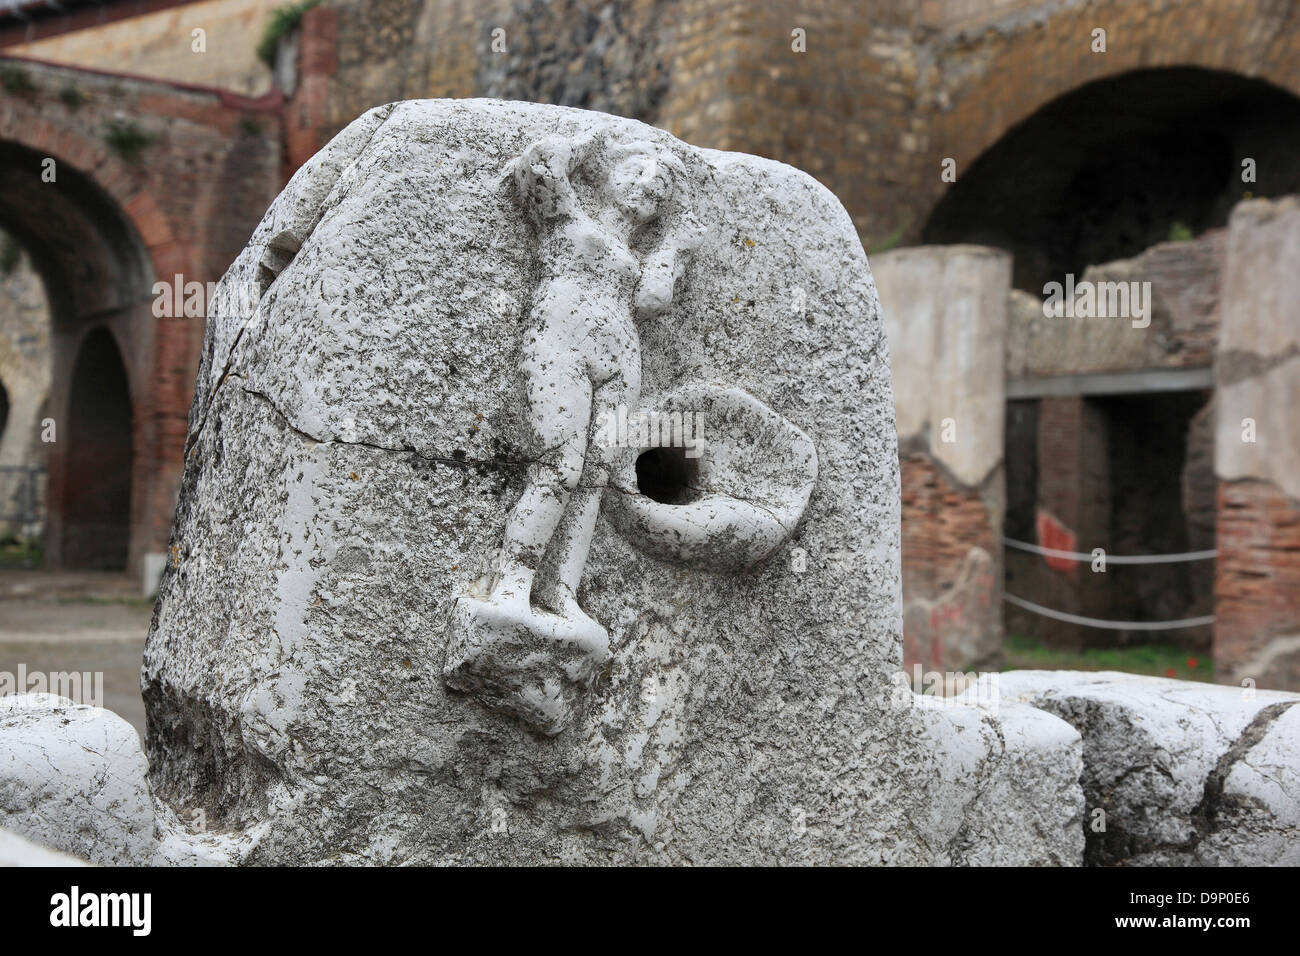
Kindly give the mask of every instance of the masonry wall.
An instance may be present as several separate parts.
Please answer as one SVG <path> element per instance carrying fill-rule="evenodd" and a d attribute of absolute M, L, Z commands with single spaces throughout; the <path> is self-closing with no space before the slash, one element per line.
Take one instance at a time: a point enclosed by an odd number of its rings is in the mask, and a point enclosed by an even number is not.
<path fill-rule="evenodd" d="M 1180 65 L 1234 71 L 1300 93 L 1300 32 L 1288 23 L 1285 6 L 1261 0 L 1187 0 L 1173 5 L 1127 0 L 980 3 L 897 0 L 766 0 L 762 4 L 737 0 L 561 0 L 547 5 L 508 0 L 329 0 L 302 20 L 301 79 L 289 113 L 290 167 L 295 168 L 332 135 L 370 106 L 406 97 L 495 95 L 601 109 L 643 119 L 697 145 L 751 152 L 785 161 L 812 173 L 842 199 L 870 251 L 917 241 L 930 211 L 949 186 L 941 176 L 944 159 L 953 159 L 957 177 L 1010 128 L 1050 101 L 1086 82 L 1145 67 Z M 1107 29 L 1107 53 L 1092 53 L 1092 29 Z M 493 31 L 501 29 L 505 52 L 493 52 Z M 804 53 L 791 48 L 801 29 Z"/>
<path fill-rule="evenodd" d="M 1285 5 L 1265 0 L 1189 0 L 1159 4 L 1144 0 L 791 0 L 552 0 L 327 0 L 304 17 L 293 54 L 298 70 L 286 89 L 294 101 L 289 114 L 287 170 L 295 169 L 336 132 L 371 106 L 398 99 L 431 96 L 498 96 L 594 108 L 643 119 L 698 145 L 752 152 L 794 164 L 818 177 L 844 202 L 870 251 L 918 241 L 929 214 L 950 185 L 940 174 L 945 160 L 952 160 L 958 178 L 1007 131 L 1052 100 L 1088 82 L 1148 67 L 1195 66 L 1253 76 L 1300 95 L 1300 35 Z M 159 11 L 98 26 L 79 13 L 62 18 L 80 29 L 23 43 L 16 28 L 0 33 L 0 45 L 33 57 L 257 93 L 267 90 L 271 75 L 253 52 L 274 4 L 261 0 L 209 0 L 186 4 L 162 3 Z M 191 30 L 207 29 L 208 54 L 193 53 Z M 1095 29 L 1106 30 L 1106 52 L 1093 52 Z"/>
<path fill-rule="evenodd" d="M 873 257 L 873 271 L 881 299 L 891 362 L 902 481 L 902 575 L 904 614 L 904 663 L 908 669 L 956 672 L 994 668 L 1000 663 L 1002 639 L 1002 529 L 1005 500 L 1003 468 L 1004 341 L 1010 258 L 1005 253 L 976 246 L 923 247 L 896 250 Z"/>
<path fill-rule="evenodd" d="M 1010 379 L 1029 379 L 1059 375 L 1176 369 L 1208 369 L 1213 361 L 1220 318 L 1220 298 L 1227 233 L 1224 229 L 1213 229 L 1192 240 L 1160 243 L 1132 258 L 1089 266 L 1077 279 L 1099 288 L 1104 283 L 1123 284 L 1128 292 L 1139 291 L 1139 298 L 1129 298 L 1130 314 L 1116 316 L 1070 317 L 1055 318 L 1044 315 L 1044 296 L 1013 291 L 1007 338 L 1007 371 Z M 1146 314 L 1139 315 L 1132 305 L 1141 299 Z M 1150 283 L 1150 302 L 1141 290 L 1143 283 Z"/>
<path fill-rule="evenodd" d="M 91 10 L 50 22 L 61 29 L 52 35 L 27 39 L 22 26 L 0 32 L 0 49 L 4 54 L 43 60 L 75 67 L 141 75 L 226 89 L 246 95 L 259 96 L 271 90 L 271 70 L 256 56 L 256 48 L 273 10 L 281 4 L 267 0 L 206 0 L 197 3 L 167 4 L 165 8 L 124 19 L 102 19 L 111 8 Z M 203 30 L 202 49 L 196 48 L 195 29 Z"/>
<path fill-rule="evenodd" d="M 1238 205 L 1230 219 L 1222 327 L 1215 370 L 1218 388 L 1214 467 L 1218 476 L 1218 559 L 1215 592 L 1217 615 L 1214 646 L 1217 678 L 1226 683 L 1250 682 L 1261 688 L 1300 690 L 1300 430 L 1294 417 L 1300 405 L 1300 289 L 1300 199 L 1289 197 L 1275 201 L 1259 200 Z"/>

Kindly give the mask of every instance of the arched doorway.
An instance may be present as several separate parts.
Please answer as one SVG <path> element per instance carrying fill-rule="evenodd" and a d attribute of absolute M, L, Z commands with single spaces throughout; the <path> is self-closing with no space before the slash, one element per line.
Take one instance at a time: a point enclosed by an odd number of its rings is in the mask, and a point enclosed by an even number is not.
<path fill-rule="evenodd" d="M 926 244 L 974 243 L 1006 249 L 1014 254 L 1014 286 L 1035 294 L 1067 273 L 1081 274 L 1086 265 L 1128 258 L 1159 242 L 1224 225 L 1231 206 L 1248 194 L 1273 197 L 1300 190 L 1300 167 L 1293 159 L 1300 150 L 1300 98 L 1263 81 L 1227 72 L 1197 68 L 1141 69 L 1083 85 L 1047 104 L 1008 131 L 964 172 L 932 210 L 921 236 Z M 1243 160 L 1253 160 L 1256 182 L 1242 182 Z"/>
<path fill-rule="evenodd" d="M 47 156 L 18 142 L 0 140 L 0 177 L 29 186 L 0 192 L 0 226 L 21 246 L 43 289 L 48 323 L 48 400 L 40 398 L 32 387 L 24 388 L 22 407 L 33 424 L 43 422 L 40 438 L 43 462 L 47 467 L 43 551 L 45 564 L 52 568 L 131 570 L 146 545 L 147 528 L 131 524 L 131 513 L 141 514 L 140 494 L 149 492 L 150 475 L 142 467 L 135 444 L 149 429 L 132 406 L 143 356 L 150 354 L 157 324 L 150 311 L 153 270 L 149 254 L 134 223 L 118 200 L 69 161 L 53 156 L 58 179 L 44 184 L 39 177 Z"/>
<path fill-rule="evenodd" d="M 933 209 L 922 233 L 927 244 L 977 243 L 1009 250 L 1014 258 L 1014 285 L 1031 296 L 1012 296 L 1008 312 L 1009 402 L 1006 421 L 1005 595 L 1021 599 L 1006 615 L 1007 633 L 1093 648 L 1158 643 L 1196 659 L 1211 646 L 1214 605 L 1216 491 L 1211 368 L 1220 314 L 1223 227 L 1239 200 L 1300 192 L 1300 98 L 1268 83 L 1235 73 L 1188 67 L 1137 70 L 1082 85 L 1039 108 L 982 152 Z M 1042 309 L 1045 283 L 1082 279 L 1090 266 L 1095 282 L 1128 281 L 1155 288 L 1145 326 L 1112 312 L 1109 326 L 1083 312 L 1055 318 Z M 1051 351 L 1068 322 L 1073 348 Z M 1110 564 L 1095 564 L 1096 548 L 1105 552 Z"/>
<path fill-rule="evenodd" d="M 66 469 L 63 492 L 63 559 L 66 567 L 120 571 L 127 567 L 131 527 L 132 409 L 127 375 L 117 344 L 107 328 L 100 326 L 91 330 L 81 344 L 72 371 L 66 434 Z"/>

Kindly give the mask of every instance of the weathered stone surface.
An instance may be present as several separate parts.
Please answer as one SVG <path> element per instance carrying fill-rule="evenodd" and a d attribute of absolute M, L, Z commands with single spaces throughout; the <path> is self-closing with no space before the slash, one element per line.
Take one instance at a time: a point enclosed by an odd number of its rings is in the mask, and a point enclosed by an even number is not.
<path fill-rule="evenodd" d="M 1259 687 L 1300 690 L 1300 441 L 1294 411 L 1300 399 L 1300 314 L 1294 305 L 1300 286 L 1300 198 L 1290 196 L 1276 200 L 1254 200 L 1238 204 L 1230 217 L 1222 328 L 1215 369 L 1217 387 L 1213 466 L 1219 479 L 1218 502 L 1214 649 L 1216 673 L 1233 682 L 1251 680 Z"/>
<path fill-rule="evenodd" d="M 175 823 L 201 810 L 230 862 L 962 862 L 989 853 L 1016 863 L 1073 860 L 1071 731 L 1056 721 L 894 702 L 901 652 L 898 540 L 899 480 L 887 357 L 871 274 L 850 220 L 832 196 L 808 176 L 773 161 L 691 148 L 648 126 L 583 111 L 483 101 L 421 101 L 381 108 L 359 119 L 292 180 L 221 284 L 209 320 L 178 517 L 143 670 L 151 780 L 172 849 L 199 838 Z M 627 306 L 602 269 L 555 299 L 572 256 L 600 256 L 622 255 L 637 283 L 640 390 L 628 389 L 631 411 L 660 408 L 683 389 L 738 390 L 779 419 L 768 460 L 746 458 L 749 415 L 707 417 L 699 472 L 711 480 L 651 499 L 634 468 L 639 442 L 594 469 L 592 444 L 570 503 L 609 483 L 590 536 L 563 534 L 563 558 L 587 558 L 569 603 L 529 607 L 527 592 L 501 594 L 511 529 L 548 529 L 536 494 L 549 447 L 537 448 L 539 367 L 566 368 L 576 344 L 530 354 L 538 320 L 587 320 L 603 336 Z M 548 736 L 505 707 L 447 688 L 449 616 L 463 596 L 511 607 L 528 624 L 585 614 L 609 635 L 609 660 L 570 702 L 565 728 Z M 668 205 L 622 253 L 607 239 L 615 154 L 634 147 L 674 171 Z M 714 501 L 721 524 L 706 523 L 713 548 L 666 549 L 638 523 L 612 520 L 621 499 L 668 528 L 679 505 Z M 761 545 L 745 560 L 753 504 L 794 503 L 787 541 Z M 545 187 L 531 220 L 521 197 L 519 156 L 557 138 L 593 150 L 586 165 L 554 145 L 530 153 L 527 167 Z M 655 258 L 689 213 L 704 229 L 689 259 Z M 569 378 L 563 411 L 541 425 L 585 416 L 586 385 Z M 815 448 L 815 473 L 798 460 L 799 434 Z M 556 220 L 547 195 L 585 210 Z M 564 252 L 563 236 L 587 236 L 592 244 Z M 816 479 L 801 505 L 799 473 Z M 1033 754 L 1062 768 L 1044 777 Z M 1033 809 L 1005 801 L 1034 792 Z"/>
<path fill-rule="evenodd" d="M 1260 199 L 1242 202 L 1234 206 L 1229 222 L 1226 263 L 1223 284 L 1223 321 L 1219 339 L 1219 376 L 1225 385 L 1300 352 L 1300 316 L 1286 304 L 1293 303 L 1300 292 L 1300 273 L 1293 267 L 1300 255 L 1300 197 L 1288 196 L 1275 200 Z"/>
<path fill-rule="evenodd" d="M 930 454 L 966 487 L 979 486 L 1002 461 L 1004 417 L 1004 355 L 1011 265 L 1010 256 L 1001 250 L 971 245 L 911 247 L 874 256 L 874 275 L 879 286 L 890 343 L 899 441 L 922 437 Z"/>
<path fill-rule="evenodd" d="M 1069 721 L 1083 735 L 1083 786 L 1087 801 L 1087 863 L 1097 865 L 1294 865 L 1300 861 L 1300 732 L 1300 694 L 1260 691 L 1248 696 L 1242 689 L 1117 673 L 1022 671 L 1000 674 L 1001 701 L 1024 701 Z M 1094 829 L 1096 810 L 1104 811 L 1104 832 Z"/>
<path fill-rule="evenodd" d="M 0 830 L 0 867 L 26 867 L 87 866 L 86 862 L 75 857 L 41 846 L 11 832 Z"/>
<path fill-rule="evenodd" d="M 104 865 L 138 865 L 150 862 L 155 849 L 154 816 L 145 781 L 146 763 L 139 736 L 127 721 L 102 708 L 74 704 L 65 698 L 44 694 L 0 696 L 0 827 L 51 848 Z"/>
<path fill-rule="evenodd" d="M 1271 201 L 1261 200 L 1239 203 L 1230 219 L 1223 319 L 1215 376 L 1219 387 L 1215 465 L 1220 478 L 1231 481 L 1253 478 L 1269 481 L 1290 497 L 1300 500 L 1300 437 L 1288 412 L 1300 397 L 1300 317 L 1293 305 L 1300 290 L 1300 271 L 1294 267 L 1300 259 L 1300 196 Z M 1252 437 L 1244 433 L 1246 418 L 1255 423 Z"/>
<path fill-rule="evenodd" d="M 40 441 L 40 421 L 50 384 L 49 311 L 39 277 L 26 254 L 20 254 L 7 273 L 7 263 L 0 261 L 0 404 L 6 410 L 0 421 L 0 467 L 22 465 L 34 466 L 44 464 L 44 447 Z M 27 484 L 16 472 L 0 472 L 0 513 L 20 514 L 28 509 Z M 0 521 L 0 534 L 39 535 L 41 525 L 38 521 L 25 528 L 18 522 Z M 0 255 L 15 240 L 0 231 Z"/>
<path fill-rule="evenodd" d="M 1042 709 L 998 700 L 997 719 L 986 723 L 981 732 L 997 735 L 989 744 L 991 752 L 1003 754 L 1002 760 L 986 760 L 973 764 L 972 772 L 984 775 L 978 795 L 966 812 L 964 825 L 950 849 L 952 862 L 970 866 L 1025 865 L 1079 866 L 1083 860 L 1084 848 L 1085 800 L 1079 782 L 1083 767 L 1083 744 L 1077 731 Z M 958 711 L 948 711 L 954 721 L 964 716 Z"/>
<path fill-rule="evenodd" d="M 1300 501 L 1300 437 L 1289 413 L 1300 404 L 1300 354 L 1259 374 L 1222 387 L 1219 392 L 1215 440 L 1217 473 L 1225 480 L 1232 481 L 1255 478 L 1269 482 L 1292 500 Z M 1244 440 L 1249 421 L 1254 423 L 1252 440 Z"/>

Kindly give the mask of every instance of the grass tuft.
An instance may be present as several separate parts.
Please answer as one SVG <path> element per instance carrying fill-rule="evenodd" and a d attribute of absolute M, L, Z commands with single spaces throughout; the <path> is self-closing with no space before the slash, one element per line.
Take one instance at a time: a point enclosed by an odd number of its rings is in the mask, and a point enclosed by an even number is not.
<path fill-rule="evenodd" d="M 1213 666 L 1208 653 L 1199 653 L 1170 645 L 1151 644 L 1120 648 L 1093 648 L 1075 652 L 1046 647 L 1036 639 L 1020 635 L 1008 635 L 1004 643 L 1005 669 L 1111 671 L 1210 682 L 1214 679 Z"/>
<path fill-rule="evenodd" d="M 276 52 L 280 41 L 297 27 L 306 12 L 319 4 L 322 0 L 298 0 L 275 9 L 271 14 L 256 50 L 257 56 L 269 67 L 274 67 Z"/>

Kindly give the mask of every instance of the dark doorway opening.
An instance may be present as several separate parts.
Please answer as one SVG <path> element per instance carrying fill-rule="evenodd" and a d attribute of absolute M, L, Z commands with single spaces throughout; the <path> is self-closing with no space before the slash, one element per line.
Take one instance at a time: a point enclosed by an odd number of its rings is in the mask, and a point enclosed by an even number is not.
<path fill-rule="evenodd" d="M 98 327 L 87 335 L 78 353 L 73 369 L 66 435 L 59 438 L 66 442 L 67 468 L 64 492 L 64 562 L 67 567 L 102 570 L 124 570 L 127 566 L 130 529 L 132 442 L 132 415 L 128 379 L 117 345 L 107 328 Z"/>
<path fill-rule="evenodd" d="M 1081 277 L 1086 266 L 1135 256 L 1154 244 L 1224 225 L 1232 205 L 1247 195 L 1275 197 L 1300 190 L 1300 99 L 1264 81 L 1195 67 L 1141 70 L 1089 83 L 1054 100 L 1009 131 L 965 170 L 936 206 L 922 232 L 927 244 L 971 242 L 1007 249 L 1014 254 L 1014 286 L 1038 295 L 1047 281 L 1060 281 L 1066 272 Z M 1253 160 L 1255 181 L 1243 183 L 1243 160 Z"/>
<path fill-rule="evenodd" d="M 1005 537 L 1034 545 L 1090 555 L 1099 547 L 1109 556 L 1170 555 L 1214 549 L 1216 480 L 1213 469 L 1213 414 L 1207 391 L 1170 391 L 1133 394 L 1051 397 L 1007 402 Z M 1055 611 L 1110 622 L 1171 622 L 1213 614 L 1214 560 L 1125 564 L 1107 560 L 1104 571 L 1095 570 L 1094 562 L 1053 558 L 1008 546 L 1005 555 L 1005 592 Z M 1158 644 L 1207 651 L 1211 638 L 1210 625 L 1155 631 L 1132 628 L 1103 628 L 1052 619 L 1027 608 L 1007 607 L 1006 633 L 1032 637 L 1046 646 L 1066 650 Z M 1044 527 L 1062 528 L 1063 542 L 1044 539 Z"/>
<path fill-rule="evenodd" d="M 1174 554 L 1213 549 L 1215 513 L 1211 431 L 1201 426 L 1197 416 L 1207 403 L 1203 392 L 1168 392 L 1099 397 L 1095 400 L 1106 422 L 1109 463 L 1109 552 L 1116 554 Z M 1111 567 L 1106 612 L 1119 620 L 1166 621 L 1196 617 L 1213 613 L 1213 560 Z M 1207 651 L 1212 635 L 1209 626 L 1167 632 L 1171 642 Z M 1151 641 L 1150 632 L 1116 632 L 1120 643 L 1140 644 Z"/>

